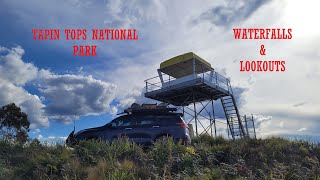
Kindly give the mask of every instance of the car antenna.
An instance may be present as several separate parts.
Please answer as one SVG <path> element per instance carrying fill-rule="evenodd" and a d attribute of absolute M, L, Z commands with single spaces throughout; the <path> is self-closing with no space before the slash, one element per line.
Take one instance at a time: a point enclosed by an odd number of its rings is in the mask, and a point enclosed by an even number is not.
<path fill-rule="evenodd" d="M 74 130 L 73 130 L 75 133 L 75 119 L 73 120 L 74 122 Z"/>

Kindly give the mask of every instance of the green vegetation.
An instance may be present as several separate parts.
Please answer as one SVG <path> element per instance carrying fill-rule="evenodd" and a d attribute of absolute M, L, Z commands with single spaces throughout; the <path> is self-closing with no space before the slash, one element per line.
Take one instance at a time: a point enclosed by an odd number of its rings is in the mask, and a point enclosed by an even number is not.
<path fill-rule="evenodd" d="M 0 138 L 2 139 L 9 140 L 13 140 L 22 144 L 26 142 L 28 138 L 28 134 L 27 133 L 29 130 L 30 123 L 28 119 L 27 114 L 23 112 L 20 111 L 22 110 L 13 103 L 11 103 L 0 108 Z"/>
<path fill-rule="evenodd" d="M 280 138 L 273 138 L 253 140 L 252 139 L 233 141 L 225 139 L 221 137 L 213 138 L 209 136 L 201 136 L 193 140 L 193 146 L 185 146 L 180 143 L 174 143 L 171 139 L 159 141 L 149 148 L 145 149 L 125 139 L 120 139 L 111 143 L 106 143 L 102 141 L 83 141 L 73 148 L 68 148 L 60 144 L 44 144 L 35 139 L 24 144 L 10 140 L 0 140 L 0 179 L 94 179 L 215 179 L 311 179 L 320 179 L 320 167 L 319 163 L 320 153 L 320 146 L 303 141 L 291 141 Z"/>

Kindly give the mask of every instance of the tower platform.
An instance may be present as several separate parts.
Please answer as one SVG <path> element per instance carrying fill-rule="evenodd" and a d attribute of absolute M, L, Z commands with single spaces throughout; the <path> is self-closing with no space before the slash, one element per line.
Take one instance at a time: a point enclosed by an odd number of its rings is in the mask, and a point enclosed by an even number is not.
<path fill-rule="evenodd" d="M 230 95 L 230 89 L 227 78 L 225 82 L 220 81 L 220 84 L 215 76 L 210 79 L 210 75 L 206 74 L 207 78 L 198 75 L 194 76 L 189 76 L 188 78 L 180 79 L 169 80 L 160 87 L 158 88 L 155 84 L 150 83 L 150 79 L 146 81 L 146 90 L 145 97 L 160 101 L 169 103 L 176 106 L 186 106 L 194 102 L 195 98 L 197 103 L 198 102 L 212 99 L 216 100 L 222 97 Z"/>

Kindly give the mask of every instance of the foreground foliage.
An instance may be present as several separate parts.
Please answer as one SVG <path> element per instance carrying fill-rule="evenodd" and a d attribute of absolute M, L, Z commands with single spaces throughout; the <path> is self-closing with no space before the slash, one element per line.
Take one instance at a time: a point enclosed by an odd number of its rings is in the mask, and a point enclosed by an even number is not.
<path fill-rule="evenodd" d="M 77 146 L 71 149 L 59 144 L 45 144 L 35 140 L 23 145 L 10 141 L 0 141 L 0 179 L 6 179 L 10 178 L 15 179 L 246 179 L 320 179 L 320 167 L 319 163 L 320 153 L 320 146 L 303 141 L 291 141 L 280 138 L 273 138 L 253 140 L 246 140 L 232 141 L 226 140 L 221 137 L 214 138 L 207 136 L 202 136 L 193 140 L 194 144 L 191 146 L 186 146 L 176 143 L 169 139 L 156 142 L 152 147 L 145 149 L 125 139 L 121 139 L 111 143 L 107 143 L 100 141 L 83 141 Z"/>

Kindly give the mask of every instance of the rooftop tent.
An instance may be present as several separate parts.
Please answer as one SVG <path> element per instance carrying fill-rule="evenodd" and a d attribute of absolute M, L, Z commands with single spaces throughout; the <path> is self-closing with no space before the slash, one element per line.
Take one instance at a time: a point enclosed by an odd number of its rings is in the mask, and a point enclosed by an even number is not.
<path fill-rule="evenodd" d="M 190 53 L 183 54 L 172 58 L 161 63 L 159 71 L 160 71 L 171 76 L 175 78 L 179 78 L 193 74 L 194 70 L 196 74 L 197 74 L 213 70 L 213 68 L 211 68 L 211 64 L 203 59 L 192 52 L 188 52 Z"/>

